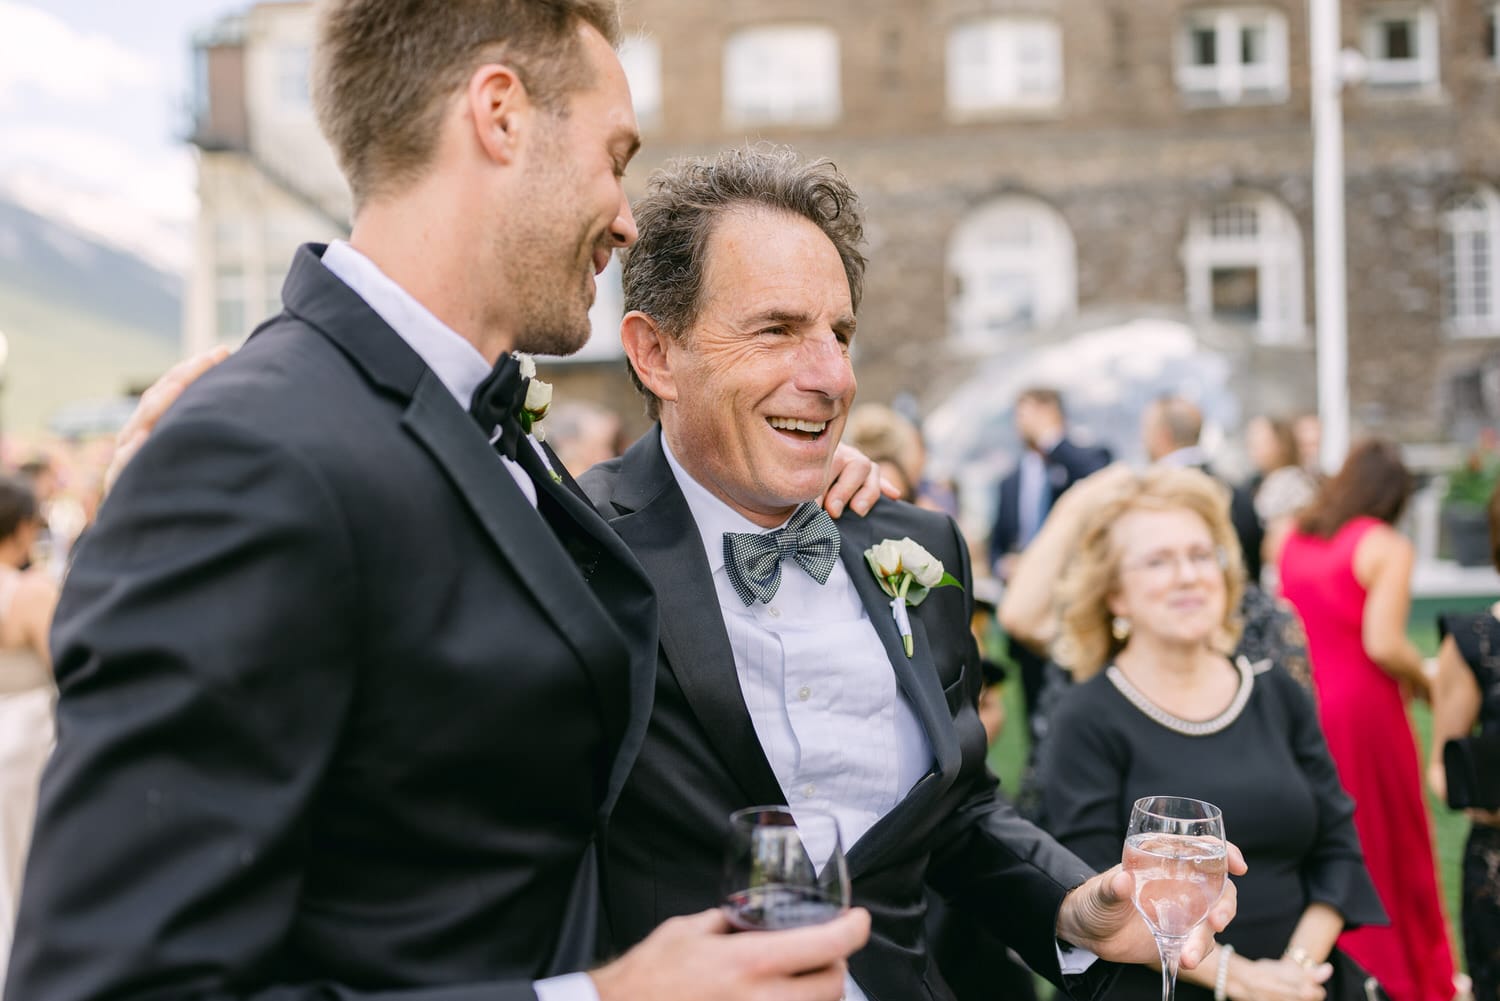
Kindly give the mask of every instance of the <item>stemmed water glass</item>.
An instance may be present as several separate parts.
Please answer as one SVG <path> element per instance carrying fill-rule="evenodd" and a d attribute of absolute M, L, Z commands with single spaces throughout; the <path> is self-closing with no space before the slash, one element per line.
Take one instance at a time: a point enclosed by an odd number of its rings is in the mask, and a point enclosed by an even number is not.
<path fill-rule="evenodd" d="M 836 817 L 823 811 L 799 808 L 794 816 L 788 807 L 768 806 L 740 810 L 730 816 L 730 838 L 726 849 L 723 884 L 723 910 L 733 926 L 741 931 L 786 929 L 829 921 L 848 909 L 850 901 L 849 879 Z"/>
<path fill-rule="evenodd" d="M 1183 797 L 1159 796 L 1138 799 L 1132 808 L 1122 862 L 1134 878 L 1134 904 L 1153 934 L 1162 961 L 1163 1001 L 1173 1001 L 1181 953 L 1187 936 L 1205 917 L 1222 892 L 1227 874 L 1227 855 L 1222 811 L 1211 803 Z"/>

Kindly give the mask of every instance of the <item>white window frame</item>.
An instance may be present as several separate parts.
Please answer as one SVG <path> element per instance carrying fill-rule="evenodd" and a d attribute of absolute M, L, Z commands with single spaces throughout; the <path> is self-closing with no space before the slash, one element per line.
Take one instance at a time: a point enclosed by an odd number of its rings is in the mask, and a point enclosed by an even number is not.
<path fill-rule="evenodd" d="M 1493 188 L 1479 187 L 1458 195 L 1446 204 L 1441 215 L 1440 267 L 1443 292 L 1443 316 L 1448 333 L 1457 337 L 1484 337 L 1500 335 L 1500 257 L 1500 197 Z"/>
<path fill-rule="evenodd" d="M 997 16 L 964 20 L 954 25 L 948 33 L 946 48 L 946 82 L 947 106 L 950 116 L 961 119 L 1000 111 L 1055 108 L 1062 103 L 1064 88 L 1064 60 L 1061 28 L 1054 19 L 1036 16 Z"/>
<path fill-rule="evenodd" d="M 1180 92 L 1187 98 L 1225 104 L 1282 102 L 1288 97 L 1288 36 L 1285 14 L 1268 7 L 1243 6 L 1193 9 L 1184 13 L 1178 32 L 1176 82 Z M 1257 28 L 1264 32 L 1265 58 L 1263 63 L 1243 62 L 1242 41 L 1245 30 Z M 1195 65 L 1194 33 L 1201 30 L 1213 30 L 1215 42 L 1215 63 L 1209 66 Z"/>
<path fill-rule="evenodd" d="M 949 335 L 957 345 L 984 350 L 1009 335 L 1052 327 L 1077 312 L 1077 259 L 1075 238 L 1058 210 L 1034 197 L 1006 194 L 977 207 L 951 234 L 947 256 L 947 271 L 956 288 L 949 306 Z M 1007 310 L 1017 317 L 1013 322 L 1004 322 Z M 1022 303 L 1030 315 L 1022 319 Z"/>
<path fill-rule="evenodd" d="M 659 127 L 662 119 L 663 92 L 661 46 L 655 38 L 642 34 L 636 34 L 625 39 L 617 53 L 630 85 L 634 110 L 639 127 L 644 131 Z"/>
<path fill-rule="evenodd" d="M 1255 268 L 1257 273 L 1257 320 L 1254 333 L 1260 342 L 1274 344 L 1300 344 L 1306 341 L 1305 300 L 1302 233 L 1293 214 L 1277 200 L 1263 193 L 1241 193 L 1191 216 L 1183 249 L 1189 313 L 1200 321 L 1213 320 L 1213 273 L 1216 269 Z"/>
<path fill-rule="evenodd" d="M 821 25 L 792 23 L 754 26 L 737 31 L 726 41 L 723 64 L 723 110 L 726 123 L 732 127 L 767 125 L 824 126 L 838 122 L 841 112 L 839 37 L 833 28 Z"/>
<path fill-rule="evenodd" d="M 1362 48 L 1365 59 L 1365 83 L 1375 88 L 1434 89 L 1440 80 L 1439 55 L 1439 29 L 1436 11 L 1429 5 L 1408 3 L 1378 6 L 1365 13 L 1361 31 Z M 1382 24 L 1394 20 L 1410 21 L 1416 52 L 1414 58 L 1390 59 L 1383 54 Z"/>

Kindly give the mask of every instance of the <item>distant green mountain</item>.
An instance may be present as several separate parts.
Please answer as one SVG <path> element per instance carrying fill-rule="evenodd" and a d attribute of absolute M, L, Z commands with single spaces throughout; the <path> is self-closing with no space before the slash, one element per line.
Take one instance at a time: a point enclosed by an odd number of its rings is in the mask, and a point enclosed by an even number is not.
<path fill-rule="evenodd" d="M 0 328 L 10 345 L 0 388 L 0 433 L 34 438 L 45 431 L 48 420 L 68 406 L 114 398 L 149 383 L 179 356 L 181 282 L 127 253 L 97 243 L 71 229 L 0 200 Z"/>

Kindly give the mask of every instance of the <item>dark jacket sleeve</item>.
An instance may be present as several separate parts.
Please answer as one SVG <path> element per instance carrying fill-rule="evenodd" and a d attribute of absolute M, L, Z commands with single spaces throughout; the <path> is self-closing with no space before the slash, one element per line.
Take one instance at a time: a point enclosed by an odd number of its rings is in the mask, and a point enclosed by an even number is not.
<path fill-rule="evenodd" d="M 1035 972 L 1066 988 L 1073 998 L 1096 998 L 1113 982 L 1119 967 L 1097 960 L 1083 976 L 1063 978 L 1059 968 L 1055 932 L 1061 903 L 1068 892 L 1094 875 L 1094 870 L 1056 840 L 1025 819 L 999 793 L 999 782 L 987 767 L 979 767 L 964 801 L 937 830 L 927 880 L 939 893 L 1014 949 Z M 971 570 L 962 538 L 954 525 L 962 585 L 972 604 Z M 970 633 L 967 662 L 974 666 L 972 696 L 977 700 L 979 652 Z"/>
<path fill-rule="evenodd" d="M 1341 785 L 1310 695 L 1280 668 L 1274 668 L 1261 677 L 1275 686 L 1286 710 L 1289 736 L 1298 765 L 1310 786 L 1317 804 L 1317 836 L 1313 848 L 1303 860 L 1302 871 L 1309 901 L 1329 904 L 1344 917 L 1346 929 L 1368 924 L 1383 925 L 1389 921 L 1366 868 L 1353 818 L 1354 804 Z"/>
<path fill-rule="evenodd" d="M 535 998 L 529 982 L 366 993 L 341 983 L 287 983 L 284 951 L 294 926 L 302 883 L 309 814 L 356 692 L 359 568 L 337 500 L 310 464 L 283 444 L 213 419 L 168 420 L 126 470 L 77 556 L 58 608 L 52 639 L 59 687 L 57 748 L 45 774 L 5 996 L 50 1001 L 201 999 L 455 1001 Z"/>
<path fill-rule="evenodd" d="M 1049 732 L 1054 736 L 1043 744 L 1039 775 L 1042 791 L 1044 823 L 1059 841 L 1101 872 L 1119 862 L 1129 810 L 1123 792 L 1130 751 L 1127 742 L 1111 731 L 1109 707 L 1100 703 L 1100 684 L 1088 683 L 1070 689 L 1057 709 Z"/>

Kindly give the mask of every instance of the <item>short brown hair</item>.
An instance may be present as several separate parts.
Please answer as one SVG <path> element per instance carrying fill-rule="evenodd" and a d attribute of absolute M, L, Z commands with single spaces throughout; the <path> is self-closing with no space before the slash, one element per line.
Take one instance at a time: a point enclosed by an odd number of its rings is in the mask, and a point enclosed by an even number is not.
<path fill-rule="evenodd" d="M 1201 518 L 1221 553 L 1226 597 L 1225 618 L 1214 641 L 1215 648 L 1226 655 L 1233 651 L 1239 637 L 1238 609 L 1244 588 L 1244 572 L 1240 548 L 1229 515 L 1229 495 L 1224 485 L 1196 469 L 1152 467 L 1123 481 L 1114 493 L 1104 498 L 1086 516 L 1080 539 L 1058 586 L 1059 634 L 1052 654 L 1079 682 L 1089 679 L 1122 650 L 1126 642 L 1113 636 L 1108 601 L 1120 582 L 1119 554 L 1113 543 L 1112 528 L 1125 513 L 1136 510 L 1188 510 Z"/>
<path fill-rule="evenodd" d="M 669 336 L 679 340 L 696 319 L 703 300 L 703 278 L 707 248 L 719 218 L 737 207 L 754 207 L 807 218 L 827 236 L 838 252 L 848 281 L 852 307 L 857 311 L 861 298 L 866 260 L 858 249 L 863 240 L 862 213 L 856 193 L 832 162 L 825 159 L 807 163 L 792 148 L 757 144 L 727 150 L 710 159 L 688 158 L 672 161 L 649 177 L 647 194 L 633 205 L 639 236 L 634 246 L 624 253 L 622 273 L 624 310 L 646 313 Z M 656 419 L 660 404 L 631 368 L 631 378 L 647 401 L 647 416 Z"/>
<path fill-rule="evenodd" d="M 1398 445 L 1383 439 L 1366 439 L 1352 448 L 1339 472 L 1323 484 L 1315 500 L 1307 507 L 1298 520 L 1298 527 L 1303 532 L 1323 538 L 1331 538 L 1345 523 L 1358 516 L 1371 516 L 1391 525 L 1398 520 L 1414 489 L 1414 478 L 1403 462 Z"/>
<path fill-rule="evenodd" d="M 533 101 L 555 114 L 565 107 L 566 95 L 590 83 L 574 31 L 581 22 L 595 27 L 612 44 L 619 44 L 618 10 L 614 0 L 327 0 L 320 15 L 311 92 L 316 116 L 350 186 L 357 207 L 367 199 L 417 176 L 432 158 L 445 100 L 462 86 L 473 70 L 487 61 L 503 61 L 517 72 Z"/>

